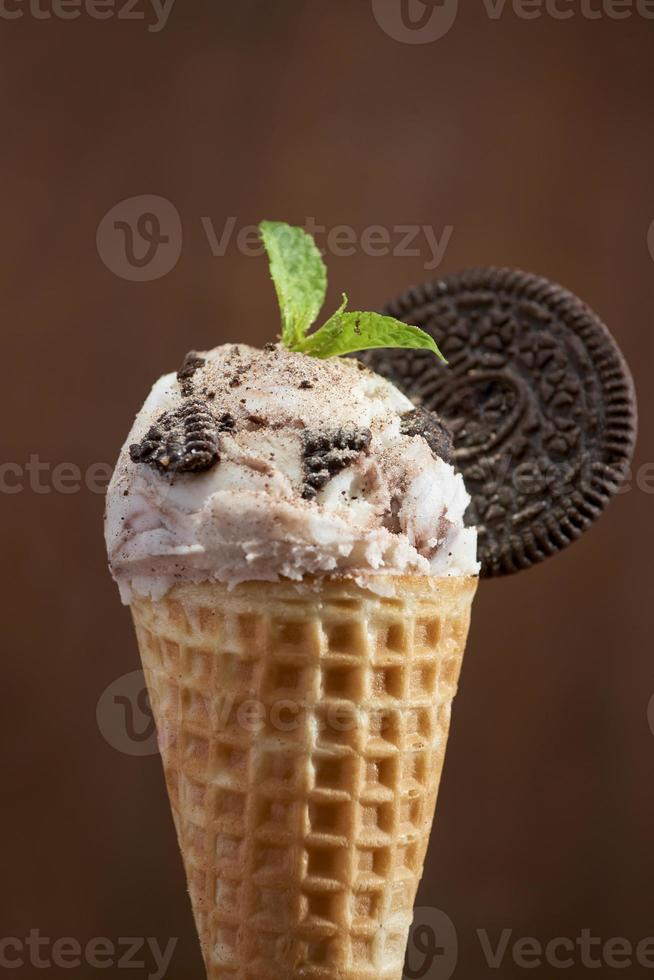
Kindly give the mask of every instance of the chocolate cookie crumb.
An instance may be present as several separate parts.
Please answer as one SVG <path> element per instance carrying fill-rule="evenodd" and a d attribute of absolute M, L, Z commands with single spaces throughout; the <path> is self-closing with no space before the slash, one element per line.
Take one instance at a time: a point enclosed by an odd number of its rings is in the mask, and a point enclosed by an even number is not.
<path fill-rule="evenodd" d="M 235 428 L 235 421 L 233 417 L 230 413 L 223 413 L 218 420 L 218 425 L 221 432 L 233 432 Z"/>
<path fill-rule="evenodd" d="M 331 478 L 356 461 L 360 453 L 368 451 L 372 437 L 370 429 L 353 427 L 349 428 L 342 427 L 337 429 L 319 433 L 305 432 L 303 436 L 303 465 L 305 477 L 302 493 L 303 499 L 312 500 Z"/>
<path fill-rule="evenodd" d="M 434 454 L 448 463 L 452 463 L 453 453 L 453 439 L 450 431 L 434 412 L 422 408 L 418 408 L 403 415 L 401 419 L 401 433 L 408 436 L 419 436 L 423 437 Z"/>
<path fill-rule="evenodd" d="M 263 349 L 264 351 L 269 353 L 276 352 L 277 348 L 275 344 L 271 342 L 267 342 L 269 343 L 264 344 Z"/>
<path fill-rule="evenodd" d="M 180 384 L 183 396 L 188 397 L 192 394 L 193 388 L 193 379 L 196 372 L 205 365 L 206 359 L 198 355 L 197 351 L 189 351 L 185 356 L 182 366 L 177 373 L 177 379 Z"/>
<path fill-rule="evenodd" d="M 313 387 L 312 383 L 311 382 L 307 380 L 303 380 L 299 385 L 300 390 L 301 389 L 312 389 Z"/>

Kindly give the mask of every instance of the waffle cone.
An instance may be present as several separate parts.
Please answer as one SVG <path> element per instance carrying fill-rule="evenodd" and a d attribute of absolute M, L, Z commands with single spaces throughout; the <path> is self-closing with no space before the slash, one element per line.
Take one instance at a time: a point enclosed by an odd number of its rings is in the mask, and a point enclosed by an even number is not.
<path fill-rule="evenodd" d="M 393 598 L 383 598 L 344 580 L 315 583 L 246 583 L 229 592 L 222 584 L 179 585 L 159 601 L 139 599 L 131 606 L 159 737 L 172 808 L 209 980 L 400 980 L 414 904 L 430 834 L 449 727 L 451 701 L 456 691 L 476 583 L 474 578 L 397 577 Z"/>

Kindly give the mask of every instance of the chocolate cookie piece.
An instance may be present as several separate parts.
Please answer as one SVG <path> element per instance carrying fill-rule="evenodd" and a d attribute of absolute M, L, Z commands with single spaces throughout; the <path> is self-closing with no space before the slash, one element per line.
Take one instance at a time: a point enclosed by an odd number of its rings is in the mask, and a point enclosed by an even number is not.
<path fill-rule="evenodd" d="M 180 385 L 183 397 L 190 397 L 193 392 L 193 381 L 195 373 L 205 365 L 206 359 L 198 355 L 196 351 L 189 351 L 185 356 L 182 366 L 177 373 L 177 379 Z"/>
<path fill-rule="evenodd" d="M 175 411 L 162 414 L 148 431 L 142 442 L 130 445 L 130 457 L 133 462 L 147 464 L 164 474 L 199 472 L 208 470 L 219 461 L 219 436 L 221 432 L 234 430 L 234 419 L 227 413 L 217 418 L 200 399 L 188 399 Z"/>
<path fill-rule="evenodd" d="M 401 431 L 403 435 L 414 436 L 419 435 L 425 439 L 433 453 L 448 463 L 452 463 L 453 449 L 453 440 L 451 432 L 443 423 L 434 412 L 420 407 L 403 415 L 401 419 Z"/>
<path fill-rule="evenodd" d="M 371 441 L 372 435 L 369 429 L 352 427 L 320 432 L 305 432 L 303 440 L 303 464 L 305 479 L 302 495 L 304 499 L 313 499 L 332 477 L 356 461 L 361 452 L 367 451 Z"/>
<path fill-rule="evenodd" d="M 475 269 L 411 289 L 383 311 L 429 332 L 449 360 L 447 366 L 425 351 L 371 351 L 361 355 L 366 364 L 392 381 L 419 406 L 436 411 L 453 430 L 455 444 L 454 463 L 463 474 L 472 499 L 465 521 L 479 528 L 479 551 L 483 576 L 504 575 L 529 567 L 573 542 L 598 517 L 624 480 L 633 453 L 637 427 L 636 397 L 628 367 L 607 328 L 588 307 L 568 291 L 536 276 L 511 269 Z"/>

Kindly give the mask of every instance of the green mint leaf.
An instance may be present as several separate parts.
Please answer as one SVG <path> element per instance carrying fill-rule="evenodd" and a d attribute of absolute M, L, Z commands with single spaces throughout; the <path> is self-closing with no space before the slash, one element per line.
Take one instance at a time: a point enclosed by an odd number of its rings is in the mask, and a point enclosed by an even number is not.
<path fill-rule="evenodd" d="M 344 305 L 322 327 L 306 338 L 299 349 L 306 354 L 323 359 L 332 356 L 337 356 L 373 348 L 405 348 L 430 350 L 445 362 L 445 359 L 431 336 L 419 328 L 407 324 L 392 317 L 370 312 L 344 312 Z"/>
<path fill-rule="evenodd" d="M 393 318 L 370 312 L 346 312 L 347 297 L 343 294 L 343 301 L 339 309 L 319 329 L 308 335 L 309 330 L 315 321 L 325 300 L 327 285 L 327 272 L 320 253 L 312 237 L 302 229 L 283 222 L 262 221 L 260 225 L 260 234 L 269 258 L 270 270 L 277 294 L 282 318 L 282 344 L 289 349 L 323 359 L 373 348 L 408 348 L 429 350 L 445 361 L 434 340 L 420 328 L 406 324 Z"/>
<path fill-rule="evenodd" d="M 282 344 L 291 349 L 298 349 L 321 309 L 325 299 L 327 284 L 327 272 L 321 255 L 312 237 L 301 229 L 282 222 L 263 221 L 260 225 L 260 234 L 269 259 L 270 271 L 275 287 L 282 316 Z"/>
<path fill-rule="evenodd" d="M 341 304 L 337 310 L 323 325 L 320 329 L 321 331 L 330 326 L 345 312 L 348 301 L 348 296 L 344 293 L 342 295 L 342 300 Z M 306 340 L 310 341 L 311 337 Z M 315 336 L 315 334 L 311 336 Z"/>

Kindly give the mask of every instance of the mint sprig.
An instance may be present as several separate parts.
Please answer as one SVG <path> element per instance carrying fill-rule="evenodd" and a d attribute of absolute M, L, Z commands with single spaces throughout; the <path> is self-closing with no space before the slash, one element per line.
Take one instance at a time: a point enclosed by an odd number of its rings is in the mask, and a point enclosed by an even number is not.
<path fill-rule="evenodd" d="M 303 352 L 319 358 L 342 355 L 367 349 L 400 347 L 430 350 L 442 357 L 433 339 L 419 328 L 405 324 L 389 316 L 385 316 L 372 312 L 336 312 L 322 327 L 307 338 L 299 349 Z"/>
<path fill-rule="evenodd" d="M 276 290 L 282 317 L 282 343 L 291 349 L 301 342 L 316 319 L 324 303 L 327 286 L 327 272 L 319 251 L 312 237 L 299 228 L 280 222 L 263 221 L 260 226 L 260 233 L 269 259 L 270 271 Z"/>
<path fill-rule="evenodd" d="M 341 306 L 319 329 L 309 333 L 324 303 L 327 285 L 327 271 L 319 251 L 312 237 L 301 229 L 282 222 L 263 221 L 260 226 L 260 233 L 269 259 L 270 271 L 276 290 L 282 318 L 282 344 L 289 349 L 322 359 L 374 348 L 405 348 L 430 350 L 445 362 L 444 357 L 432 337 L 418 327 L 409 325 L 392 317 L 372 312 L 346 312 L 347 298 L 344 294 Z"/>

